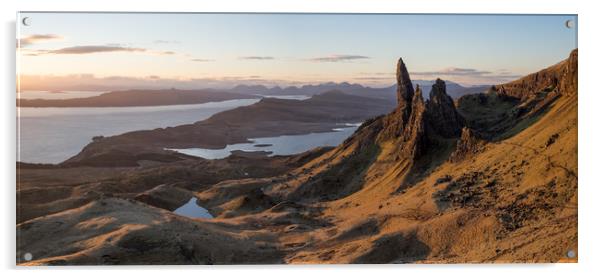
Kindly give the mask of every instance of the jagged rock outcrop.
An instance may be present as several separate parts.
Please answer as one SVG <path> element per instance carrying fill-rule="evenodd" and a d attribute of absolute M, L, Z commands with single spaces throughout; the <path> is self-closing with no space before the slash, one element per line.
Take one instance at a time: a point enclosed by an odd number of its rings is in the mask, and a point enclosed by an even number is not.
<path fill-rule="evenodd" d="M 384 128 L 379 137 L 380 141 L 393 140 L 398 141 L 400 156 L 412 159 L 417 158 L 425 153 L 430 145 L 440 138 L 454 138 L 460 136 L 465 121 L 457 112 L 452 98 L 446 92 L 445 83 L 438 78 L 430 93 L 430 100 L 425 102 L 422 96 L 422 91 L 418 85 L 414 91 L 412 82 L 405 64 L 400 57 L 397 66 L 397 81 L 398 87 L 397 91 L 398 103 L 395 111 L 384 118 L 383 123 Z"/>
<path fill-rule="evenodd" d="M 410 117 L 402 135 L 403 142 L 402 144 L 401 155 L 410 158 L 416 158 L 425 153 L 429 143 L 429 139 L 426 132 L 426 120 L 425 118 L 426 106 L 423 99 L 421 90 L 418 85 L 416 91 L 411 102 L 412 106 Z"/>
<path fill-rule="evenodd" d="M 478 134 L 478 133 L 467 127 L 464 127 L 462 130 L 460 139 L 458 140 L 455 151 L 449 156 L 449 161 L 454 162 L 458 162 L 470 157 L 482 151 L 486 142 Z"/>
<path fill-rule="evenodd" d="M 452 98 L 446 93 L 446 86 L 444 81 L 440 79 L 437 79 L 429 95 L 429 99 L 427 102 L 428 114 L 429 122 L 439 135 L 448 138 L 459 136 L 464 125 L 464 120 L 457 112 Z"/>

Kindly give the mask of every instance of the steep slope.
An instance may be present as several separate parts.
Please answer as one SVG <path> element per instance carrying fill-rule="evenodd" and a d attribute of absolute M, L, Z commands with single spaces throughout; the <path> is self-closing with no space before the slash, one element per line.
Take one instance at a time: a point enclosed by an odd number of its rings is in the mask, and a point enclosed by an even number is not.
<path fill-rule="evenodd" d="M 325 262 L 338 263 L 363 262 L 377 263 L 422 261 L 427 262 L 552 262 L 576 259 L 566 257 L 569 251 L 577 252 L 577 143 L 576 50 L 568 60 L 556 66 L 560 77 L 554 98 L 531 98 L 541 93 L 531 88 L 546 88 L 541 84 L 533 84 L 520 93 L 525 99 L 514 104 L 528 114 L 538 110 L 538 116 L 508 123 L 510 129 L 520 128 L 509 137 L 488 143 L 479 133 L 463 126 L 462 119 L 445 100 L 425 104 L 419 94 L 420 88 L 414 90 L 401 60 L 398 67 L 398 106 L 393 113 L 367 122 L 341 146 L 307 164 L 290 178 L 260 187 L 276 201 L 291 201 L 322 209 L 322 219 L 328 219 L 332 226 L 315 230 L 302 238 L 320 238 L 306 244 L 296 252 L 287 256 L 287 263 Z M 431 95 L 448 101 L 440 85 L 435 84 Z M 548 108 L 542 111 L 537 108 L 543 104 Z"/>
<path fill-rule="evenodd" d="M 442 109 L 424 108 L 419 100 L 413 99 L 412 106 L 407 105 L 412 91 L 402 71 L 399 89 L 400 103 L 397 110 L 383 119 L 384 127 L 373 125 L 380 130 L 379 154 L 362 174 L 363 187 L 354 193 L 324 204 L 323 217 L 330 219 L 336 228 L 326 229 L 312 235 L 324 240 L 288 257 L 288 262 L 369 262 L 373 263 L 421 261 L 428 262 L 553 262 L 577 259 L 566 257 L 569 251 L 577 251 L 577 50 L 567 60 L 555 66 L 556 72 L 543 71 L 559 77 L 553 101 L 543 98 L 527 112 L 538 111 L 535 107 L 543 103 L 549 107 L 528 125 L 520 121 L 510 128 L 521 125 L 520 130 L 508 138 L 487 143 L 468 128 L 464 128 L 453 155 L 437 151 L 437 155 L 428 155 L 437 137 L 446 134 L 432 117 L 424 122 L 421 115 L 442 112 Z M 524 100 L 515 105 L 520 107 L 540 93 L 532 89 L 547 88 L 548 84 L 532 84 L 516 91 Z M 363 129 L 347 144 L 334 151 L 342 153 L 346 146 L 361 145 Z M 421 157 L 430 160 L 429 167 L 415 168 Z M 442 126 L 453 127 L 454 133 L 460 125 L 460 120 Z M 418 171 L 425 173 L 422 178 L 407 179 Z M 404 128 L 404 132 L 398 135 L 393 133 L 398 128 Z M 532 81 L 546 83 L 550 79 L 537 79 Z M 441 157 L 446 158 L 441 163 L 435 162 Z"/>
<path fill-rule="evenodd" d="M 537 92 L 561 91 L 569 94 L 576 93 L 577 75 L 577 51 L 573 51 L 569 59 L 549 67 L 536 73 L 530 74 L 515 81 L 496 86 L 495 89 L 503 94 L 521 99 L 523 100 L 530 97 Z"/>

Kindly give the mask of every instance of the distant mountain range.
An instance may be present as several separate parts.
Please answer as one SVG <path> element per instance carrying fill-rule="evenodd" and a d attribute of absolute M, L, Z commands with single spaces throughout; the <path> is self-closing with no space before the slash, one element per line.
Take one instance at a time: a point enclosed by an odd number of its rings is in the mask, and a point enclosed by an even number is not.
<path fill-rule="evenodd" d="M 276 96 L 293 95 L 304 95 L 311 96 L 331 91 L 338 91 L 350 95 L 373 98 L 390 101 L 396 103 L 396 85 L 383 88 L 366 87 L 362 85 L 345 82 L 339 83 L 329 82 L 317 85 L 304 85 L 299 87 L 291 86 L 282 88 L 278 86 L 269 88 L 262 85 L 239 85 L 229 90 L 204 89 L 196 90 L 179 90 L 175 89 L 153 90 L 149 89 L 118 91 L 114 91 L 91 97 L 67 99 L 20 99 L 16 104 L 20 107 L 115 107 L 194 104 L 235 99 L 256 98 L 260 95 L 272 95 Z M 464 95 L 484 92 L 490 86 L 481 86 L 465 87 L 447 80 L 447 94 L 456 99 Z M 422 88 L 424 97 L 427 98 L 434 81 L 419 80 L 414 82 Z"/>
<path fill-rule="evenodd" d="M 354 95 L 359 95 L 367 97 L 374 97 L 384 99 L 396 100 L 396 84 L 389 87 L 379 88 L 368 87 L 358 84 L 354 84 L 346 82 L 339 83 L 331 82 L 315 85 L 305 85 L 298 87 L 295 86 L 283 87 L 278 86 L 269 88 L 262 85 L 239 85 L 228 91 L 241 94 L 276 95 L 314 95 L 328 91 L 335 90 Z M 484 85 L 465 87 L 459 84 L 449 81 L 445 81 L 447 85 L 447 94 L 456 99 L 464 95 L 483 92 L 491 86 Z M 428 98 L 430 89 L 435 82 L 434 80 L 418 80 L 413 82 L 423 88 L 424 97 Z"/>

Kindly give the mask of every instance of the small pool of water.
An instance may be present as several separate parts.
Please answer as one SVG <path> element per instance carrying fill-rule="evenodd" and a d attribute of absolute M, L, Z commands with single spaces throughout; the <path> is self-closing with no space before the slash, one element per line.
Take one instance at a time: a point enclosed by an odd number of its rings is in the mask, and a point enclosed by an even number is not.
<path fill-rule="evenodd" d="M 192 218 L 213 218 L 213 217 L 208 211 L 208 210 L 200 206 L 198 206 L 196 197 L 192 197 L 187 203 L 175 210 L 174 211 L 175 214 Z"/>

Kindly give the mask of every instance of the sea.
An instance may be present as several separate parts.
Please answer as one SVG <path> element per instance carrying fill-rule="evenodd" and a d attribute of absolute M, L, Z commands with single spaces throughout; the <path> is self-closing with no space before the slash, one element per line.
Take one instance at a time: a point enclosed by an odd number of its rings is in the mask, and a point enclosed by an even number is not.
<path fill-rule="evenodd" d="M 266 96 L 258 95 L 258 99 L 240 99 L 199 104 L 133 107 L 108 107 L 90 108 L 86 107 L 36 108 L 29 107 L 17 108 L 17 161 L 32 163 L 60 163 L 77 154 L 96 136 L 111 136 L 133 131 L 172 127 L 204 120 L 217 113 L 238 107 L 254 104 L 264 97 L 268 97 L 303 100 L 311 96 Z M 299 153 L 320 146 L 334 146 L 345 140 L 358 126 L 354 124 L 343 124 L 329 132 L 259 138 L 251 138 L 252 143 L 234 144 L 220 150 L 200 149 L 181 149 L 176 151 L 211 159 L 216 159 L 228 156 L 232 150 L 257 151 L 266 151 L 273 155 L 283 155 Z M 66 91 L 60 92 L 27 91 L 16 94 L 21 98 L 61 99 L 95 96 L 103 92 Z"/>
<path fill-rule="evenodd" d="M 247 143 L 231 144 L 221 149 L 192 148 L 182 149 L 168 149 L 193 156 L 201 157 L 207 159 L 219 159 L 227 157 L 234 151 L 257 152 L 262 151 L 268 153 L 268 156 L 281 155 L 290 155 L 304 152 L 319 146 L 337 146 L 352 134 L 358 127 L 360 123 L 343 123 L 329 132 L 311 133 L 299 135 L 285 135 L 273 137 L 250 138 L 251 143 Z"/>

